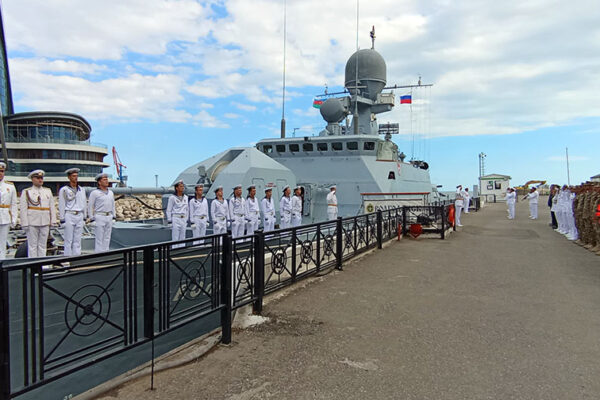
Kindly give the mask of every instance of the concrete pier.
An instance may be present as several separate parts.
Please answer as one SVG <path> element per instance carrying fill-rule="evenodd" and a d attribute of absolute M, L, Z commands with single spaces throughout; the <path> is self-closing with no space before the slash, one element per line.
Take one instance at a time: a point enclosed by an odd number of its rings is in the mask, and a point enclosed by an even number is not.
<path fill-rule="evenodd" d="M 517 220 L 506 220 L 505 204 L 489 204 L 480 212 L 463 215 L 464 226 L 444 240 L 433 239 L 393 241 L 382 251 L 376 251 L 344 266 L 344 271 L 311 280 L 287 295 L 270 301 L 265 305 L 264 313 L 271 321 L 251 328 L 234 332 L 232 345 L 219 347 L 192 363 L 155 375 L 156 390 L 149 392 L 150 378 L 146 377 L 128 383 L 99 398 L 110 399 L 399 399 L 600 399 L 600 257 L 568 241 L 548 226 L 549 214 L 541 201 L 539 220 L 528 220 L 527 204 L 517 203 Z"/>

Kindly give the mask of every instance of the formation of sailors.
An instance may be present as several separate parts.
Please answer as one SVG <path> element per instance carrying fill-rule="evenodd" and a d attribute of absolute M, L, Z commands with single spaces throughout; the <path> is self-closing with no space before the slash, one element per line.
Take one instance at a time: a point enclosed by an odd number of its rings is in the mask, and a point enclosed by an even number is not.
<path fill-rule="evenodd" d="M 560 187 L 557 185 L 551 185 L 551 191 L 549 202 L 553 216 L 552 221 L 552 226 L 556 232 L 564 235 L 568 239 L 599 255 L 600 255 L 600 183 L 596 182 L 587 182 L 578 186 L 570 186 L 564 185 Z"/>
<path fill-rule="evenodd" d="M 469 213 L 469 210 L 471 198 L 468 188 L 463 188 L 462 184 L 456 187 L 455 202 L 454 204 L 455 208 L 455 224 L 460 227 L 463 226 L 461 222 L 461 215 L 464 211 L 465 214 Z"/>
<path fill-rule="evenodd" d="M 21 225 L 27 236 L 28 257 L 46 257 L 48 236 L 51 227 L 63 226 L 64 256 L 76 256 L 81 254 L 81 242 L 85 224 L 93 222 L 95 226 L 95 252 L 109 251 L 113 223 L 116 217 L 114 193 L 109 189 L 110 183 L 106 173 L 96 175 L 97 186 L 86 199 L 86 191 L 78 184 L 79 168 L 71 168 L 65 171 L 69 182 L 58 191 L 58 216 L 55 207 L 55 200 L 50 189 L 43 186 L 45 173 L 41 168 L 33 171 L 27 176 L 32 182 L 32 186 L 23 190 L 20 199 L 20 209 L 17 200 L 17 192 L 13 183 L 4 181 L 6 165 L 0 161 L 0 259 L 6 258 L 6 247 L 9 228 L 17 226 L 17 216 L 20 215 Z M 262 214 L 263 231 L 268 232 L 275 229 L 276 215 L 272 187 L 264 189 L 264 197 L 260 202 L 254 185 L 247 187 L 247 197 L 242 197 L 242 185 L 236 185 L 229 201 L 223 198 L 223 187 L 214 188 L 215 198 L 210 205 L 204 195 L 204 185 L 196 185 L 194 198 L 187 198 L 183 181 L 179 181 L 174 186 L 175 193 L 169 197 L 165 215 L 172 228 L 172 241 L 185 240 L 188 222 L 192 225 L 193 237 L 201 238 L 206 235 L 207 229 L 212 220 L 214 234 L 226 233 L 229 226 L 234 238 L 252 234 L 259 229 Z M 297 186 L 292 197 L 290 186 L 285 186 L 283 190 L 280 206 L 280 228 L 296 227 L 302 225 L 302 188 Z M 336 187 L 332 186 L 327 197 L 327 212 L 329 220 L 337 218 L 337 206 Z M 193 244 L 202 244 L 201 239 Z"/>
<path fill-rule="evenodd" d="M 232 236 L 236 238 L 253 234 L 260 226 L 262 212 L 262 223 L 264 232 L 274 231 L 276 222 L 276 214 L 272 187 L 265 188 L 263 200 L 258 200 L 256 187 L 252 185 L 246 188 L 247 192 L 246 198 L 242 196 L 243 189 L 241 185 L 237 185 L 233 188 L 233 194 L 229 200 L 223 198 L 223 186 L 214 189 L 215 197 L 211 204 L 209 213 L 208 201 L 203 195 L 203 186 L 198 184 L 195 188 L 195 197 L 189 201 L 183 193 L 185 188 L 183 181 L 178 181 L 175 186 L 176 193 L 169 198 L 166 214 L 167 220 L 172 226 L 172 241 L 184 240 L 187 223 L 190 222 L 193 229 L 193 237 L 204 237 L 208 226 L 212 221 L 214 234 L 224 234 L 230 227 Z M 290 186 L 286 185 L 283 189 L 279 204 L 280 220 L 279 228 L 283 229 L 302 225 L 302 188 L 298 186 L 294 188 L 294 196 Z M 330 192 L 327 196 L 327 213 L 330 220 L 336 219 L 338 205 L 335 186 L 330 186 Z"/>

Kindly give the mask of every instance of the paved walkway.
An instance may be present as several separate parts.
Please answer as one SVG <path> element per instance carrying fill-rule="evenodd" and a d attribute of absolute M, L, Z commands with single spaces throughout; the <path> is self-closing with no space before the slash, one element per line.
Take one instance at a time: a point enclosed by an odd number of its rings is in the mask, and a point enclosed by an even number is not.
<path fill-rule="evenodd" d="M 434 239 L 393 241 L 384 251 L 376 251 L 345 267 L 343 272 L 335 272 L 266 305 L 264 314 L 272 318 L 270 322 L 247 330 L 234 332 L 233 345 L 219 347 L 194 363 L 160 373 L 155 378 L 156 391 L 148 391 L 150 379 L 145 378 L 129 383 L 101 398 L 111 399 L 340 399 L 600 399 L 600 257 L 568 241 L 547 226 L 545 207 L 541 207 L 542 220 L 527 220 L 527 204 L 518 203 L 517 220 L 508 221 L 504 204 L 492 204 L 479 213 L 471 213 L 463 217 L 464 227 L 444 241 Z"/>

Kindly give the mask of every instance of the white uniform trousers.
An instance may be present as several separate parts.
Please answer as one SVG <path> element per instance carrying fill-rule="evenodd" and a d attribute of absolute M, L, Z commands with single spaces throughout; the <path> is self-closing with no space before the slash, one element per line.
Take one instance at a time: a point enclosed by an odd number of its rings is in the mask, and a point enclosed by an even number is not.
<path fill-rule="evenodd" d="M 510 219 L 514 219 L 515 215 L 515 203 L 509 203 L 507 204 L 508 210 L 508 218 Z"/>
<path fill-rule="evenodd" d="M 295 214 L 293 213 L 291 217 L 291 226 L 293 227 L 297 227 L 301 225 L 302 223 L 302 218 L 301 214 Z"/>
<path fill-rule="evenodd" d="M 250 219 L 246 221 L 246 235 L 253 235 L 254 233 L 259 227 L 260 222 L 259 221 L 259 216 L 255 215 L 248 218 Z"/>
<path fill-rule="evenodd" d="M 462 201 L 458 203 L 455 203 L 455 225 L 457 226 L 461 226 L 461 222 L 460 218 L 463 207 L 463 203 Z"/>
<path fill-rule="evenodd" d="M 273 231 L 275 225 L 276 219 L 274 215 L 265 215 L 263 221 L 263 228 L 264 232 L 266 232 Z"/>
<path fill-rule="evenodd" d="M 213 234 L 222 234 L 227 233 L 227 221 L 225 217 L 216 217 L 218 218 L 213 218 Z"/>
<path fill-rule="evenodd" d="M 184 240 L 186 237 L 187 220 L 184 215 L 180 214 L 172 214 L 172 241 L 177 241 Z M 179 244 L 171 246 L 172 248 L 185 247 L 185 244 Z"/>
<path fill-rule="evenodd" d="M 77 214 L 67 211 L 65 211 L 64 236 L 64 256 L 76 256 L 81 254 L 81 239 L 83 231 L 84 221 L 83 212 L 77 212 Z"/>
<path fill-rule="evenodd" d="M 49 226 L 29 226 L 27 230 L 28 253 L 28 257 L 32 258 L 39 257 L 45 257 L 47 249 L 47 242 L 49 231 Z"/>
<path fill-rule="evenodd" d="M 282 216 L 281 214 L 280 225 L 280 229 L 292 227 L 291 226 L 291 213 L 284 212 Z"/>
<path fill-rule="evenodd" d="M 107 215 L 95 214 L 95 253 L 107 251 L 109 250 L 113 222 L 112 215 Z"/>
<path fill-rule="evenodd" d="M 3 224 L 1 225 L 0 226 L 0 260 L 4 259 L 6 258 L 7 242 L 8 234 L 10 226 L 10 224 Z"/>
<path fill-rule="evenodd" d="M 192 223 L 196 225 L 194 226 L 193 231 L 193 237 L 202 237 L 206 235 L 206 231 L 207 229 L 208 223 L 206 218 L 194 217 L 192 219 Z M 199 241 L 195 241 L 194 244 L 200 244 L 204 243 L 204 239 Z"/>
<path fill-rule="evenodd" d="M 333 220 L 337 219 L 338 211 L 338 207 L 336 206 L 328 206 L 327 209 L 328 220 Z"/>
<path fill-rule="evenodd" d="M 235 238 L 244 236 L 245 225 L 246 221 L 245 220 L 245 216 L 235 215 L 234 214 L 231 226 L 232 232 L 232 238 Z"/>
<path fill-rule="evenodd" d="M 470 198 L 469 199 L 465 199 L 464 202 L 465 203 L 464 206 L 464 213 L 469 213 L 469 212 Z"/>
<path fill-rule="evenodd" d="M 530 203 L 529 206 L 530 211 L 530 215 L 532 218 L 533 219 L 537 219 L 538 217 L 538 204 L 536 203 Z"/>

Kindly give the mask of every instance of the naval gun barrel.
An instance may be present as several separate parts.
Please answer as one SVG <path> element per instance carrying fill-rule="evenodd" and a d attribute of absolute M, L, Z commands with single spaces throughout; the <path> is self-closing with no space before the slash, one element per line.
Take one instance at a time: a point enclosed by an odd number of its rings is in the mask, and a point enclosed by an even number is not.
<path fill-rule="evenodd" d="M 114 187 L 108 188 L 116 195 L 127 195 L 150 194 L 169 194 L 174 192 L 173 186 L 167 187 L 162 186 L 160 187 Z M 86 187 L 86 195 L 96 188 L 94 187 Z"/>

